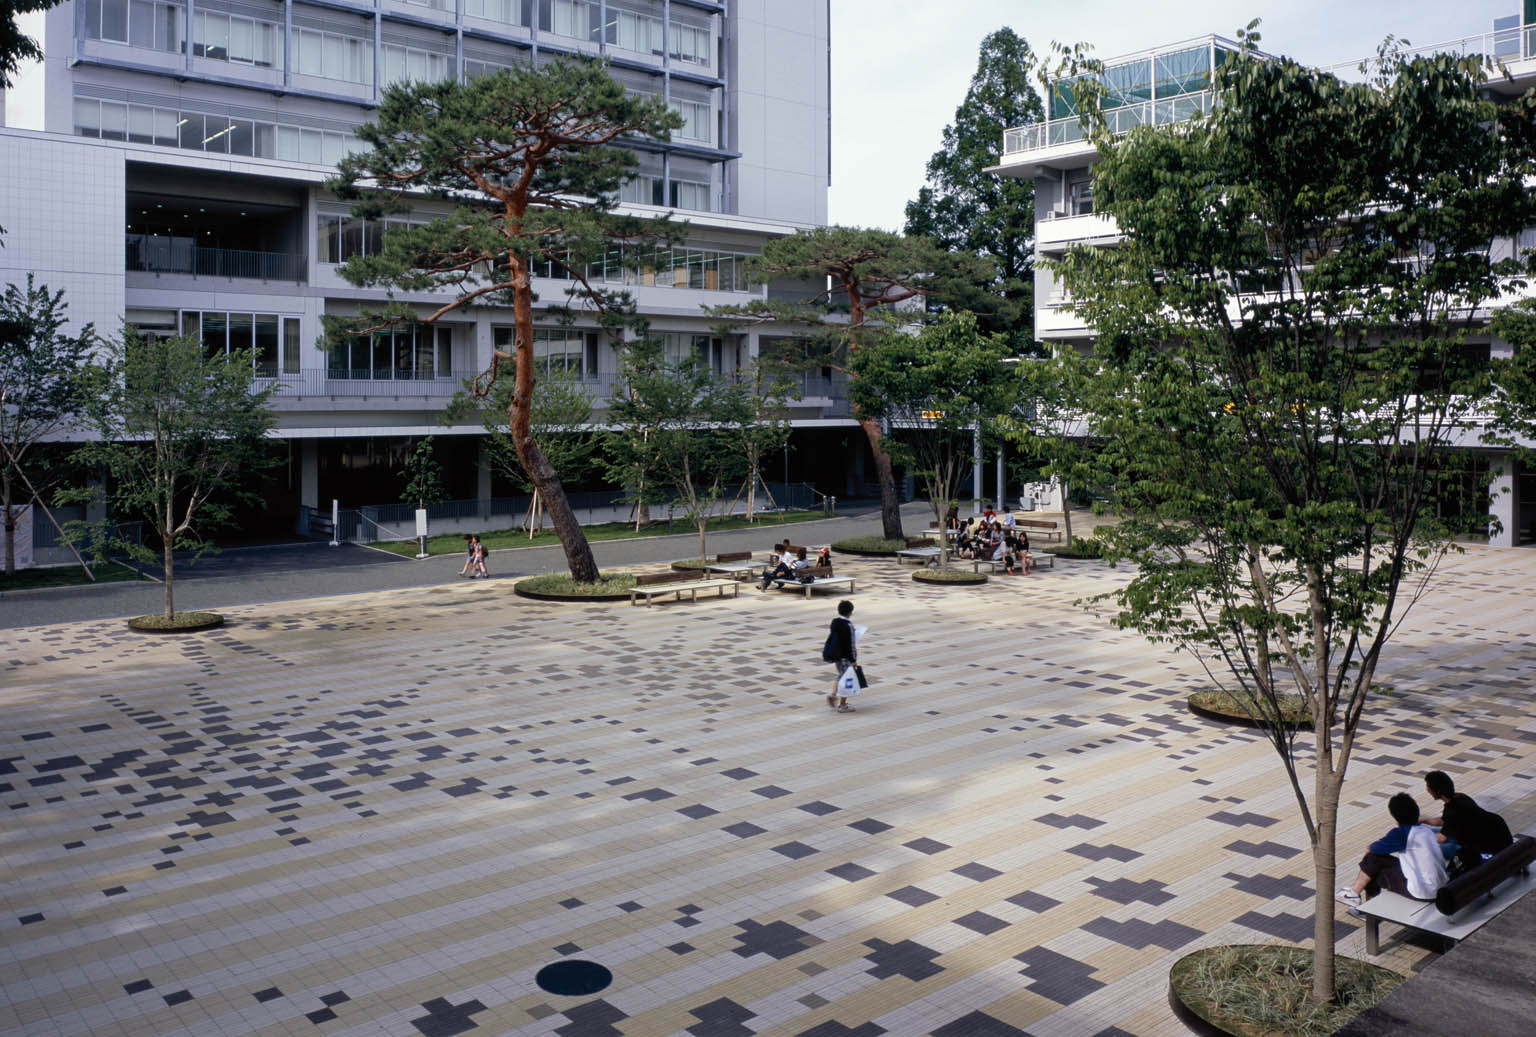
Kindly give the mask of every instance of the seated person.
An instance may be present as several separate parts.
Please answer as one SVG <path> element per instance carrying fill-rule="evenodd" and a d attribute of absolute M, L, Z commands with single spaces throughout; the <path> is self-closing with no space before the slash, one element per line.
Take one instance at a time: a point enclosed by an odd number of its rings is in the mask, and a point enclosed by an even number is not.
<path fill-rule="evenodd" d="M 775 545 L 773 550 L 779 554 L 774 565 L 771 569 L 765 569 L 760 589 L 765 591 L 772 580 L 779 578 L 792 577 L 796 556 L 789 550 L 790 546 L 787 541 Z"/>
<path fill-rule="evenodd" d="M 1029 548 L 1029 542 L 1026 533 L 1021 529 L 1012 530 L 1011 545 L 1016 555 L 1019 570 L 1024 574 L 1031 573 L 1033 566 L 1033 560 Z"/>
<path fill-rule="evenodd" d="M 831 568 L 832 562 L 830 547 L 823 547 L 818 554 L 815 563 L 815 568 Z"/>
<path fill-rule="evenodd" d="M 1003 513 L 1001 521 L 1004 528 L 1010 531 L 1014 529 L 1016 525 L 1016 520 L 1013 512 L 1009 511 Z"/>
<path fill-rule="evenodd" d="M 951 506 L 948 510 L 943 520 L 942 527 L 947 530 L 954 531 L 959 530 L 961 525 L 958 506 Z"/>
<path fill-rule="evenodd" d="M 797 580 L 801 578 L 801 572 L 809 569 L 810 565 L 805 548 L 801 547 L 792 557 L 786 546 L 786 550 L 772 572 L 765 575 L 761 590 L 765 591 L 770 583 L 778 579 Z"/>
<path fill-rule="evenodd" d="M 1473 867 L 1512 844 L 1513 840 L 1508 824 L 1498 815 L 1482 808 L 1469 796 L 1455 791 L 1454 782 L 1445 772 L 1434 770 L 1425 775 L 1426 789 L 1431 797 L 1444 805 L 1441 816 L 1422 821 L 1426 825 L 1440 827 L 1438 838 L 1447 861 L 1449 873 L 1454 877 Z"/>
<path fill-rule="evenodd" d="M 1361 860 L 1358 875 L 1352 887 L 1342 888 L 1336 892 L 1336 899 L 1353 907 L 1384 889 L 1413 899 L 1433 900 L 1439 887 L 1448 880 L 1443 858 L 1435 836 L 1428 826 L 1421 825 L 1419 807 L 1407 793 L 1398 793 L 1389 800 L 1388 809 L 1397 826 L 1371 845 Z"/>

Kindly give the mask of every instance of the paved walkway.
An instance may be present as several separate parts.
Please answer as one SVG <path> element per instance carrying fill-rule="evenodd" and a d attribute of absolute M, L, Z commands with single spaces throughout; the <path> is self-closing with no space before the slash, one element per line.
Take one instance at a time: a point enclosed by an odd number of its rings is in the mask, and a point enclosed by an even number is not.
<path fill-rule="evenodd" d="M 185 639 L 131 635 L 118 620 L 12 628 L 0 635 L 0 787 L 4 912 L 0 914 L 0 1034 L 637 1034 L 641 1036 L 1181 1034 L 1165 1003 L 1166 969 L 1181 954 L 1208 943 L 1308 939 L 1312 885 L 1305 835 L 1271 749 L 1251 733 L 1209 726 L 1182 709 L 1183 694 L 1204 681 L 1193 661 L 1114 630 L 1073 604 L 1125 578 L 1099 563 L 1078 563 L 960 593 L 922 586 L 889 562 L 852 561 L 872 689 L 850 716 L 826 709 L 827 667 L 816 661 L 833 602 L 772 592 L 652 609 L 525 602 L 496 580 L 227 607 L 228 629 Z M 1397 691 L 1374 711 L 1369 740 L 1351 765 L 1339 855 L 1347 861 L 1384 829 L 1391 792 L 1422 794 L 1421 771 L 1438 764 L 1519 830 L 1536 827 L 1536 723 L 1530 707 L 1536 648 L 1529 607 L 1536 552 L 1475 547 L 1447 562 L 1433 595 L 1410 616 L 1382 669 Z M 613 984 L 587 996 L 557 996 L 535 985 L 539 968 L 572 958 L 611 969 Z M 1385 932 L 1384 963 L 1415 970 L 1435 955 Z M 1363 955 L 1363 929 L 1340 915 L 1343 952 Z"/>

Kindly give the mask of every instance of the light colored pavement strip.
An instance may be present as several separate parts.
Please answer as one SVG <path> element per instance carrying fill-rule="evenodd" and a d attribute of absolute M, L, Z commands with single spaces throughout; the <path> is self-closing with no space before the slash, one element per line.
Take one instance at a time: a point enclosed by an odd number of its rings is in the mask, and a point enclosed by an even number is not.
<path fill-rule="evenodd" d="M 871 626 L 863 656 L 874 685 L 849 716 L 825 708 L 830 669 L 816 660 L 835 599 L 763 595 L 647 609 L 524 602 L 503 582 L 397 590 L 230 609 L 228 629 L 192 638 L 143 638 L 113 622 L 11 629 L 0 636 L 0 791 L 4 913 L 0 917 L 0 1034 L 374 1034 L 385 1033 L 917 1035 L 1182 1033 L 1165 1005 L 1167 966 L 1199 945 L 1310 938 L 1311 868 L 1304 831 L 1271 749 L 1254 733 L 1213 726 L 1186 713 L 1181 697 L 1205 680 L 1193 661 L 1110 629 L 1072 604 L 1125 578 L 1093 562 L 959 592 L 920 586 L 892 562 L 854 561 L 856 621 Z M 1473 548 L 1453 559 L 1395 640 L 1381 677 L 1396 688 L 1373 712 L 1371 734 L 1351 766 L 1339 848 L 1345 871 L 1386 824 L 1385 797 L 1401 789 L 1423 798 L 1421 772 L 1438 765 L 1519 829 L 1536 829 L 1536 722 L 1530 708 L 1536 649 L 1526 590 L 1536 582 L 1536 552 Z M 557 997 L 534 985 L 537 969 L 565 957 L 597 961 L 614 971 L 614 985 L 589 997 Z M 1398 939 L 1379 960 L 1406 971 L 1434 955 Z M 1341 914 L 1342 951 L 1363 955 L 1363 929 Z"/>

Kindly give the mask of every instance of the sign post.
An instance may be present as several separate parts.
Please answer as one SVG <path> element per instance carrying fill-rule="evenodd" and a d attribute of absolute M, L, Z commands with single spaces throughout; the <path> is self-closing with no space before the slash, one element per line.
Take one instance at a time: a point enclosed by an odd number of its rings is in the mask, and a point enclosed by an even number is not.
<path fill-rule="evenodd" d="M 332 538 L 328 545 L 334 547 L 339 546 L 339 500 L 333 498 L 331 519 L 332 527 Z"/>
<path fill-rule="evenodd" d="M 416 534 L 419 545 L 418 559 L 429 557 L 426 548 L 427 526 L 427 509 L 419 508 L 415 510 Z"/>

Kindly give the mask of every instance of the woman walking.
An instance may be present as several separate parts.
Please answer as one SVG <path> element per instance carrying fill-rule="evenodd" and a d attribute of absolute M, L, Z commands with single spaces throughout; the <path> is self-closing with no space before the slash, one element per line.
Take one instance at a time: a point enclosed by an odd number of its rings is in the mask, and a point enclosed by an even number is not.
<path fill-rule="evenodd" d="M 822 657 L 833 662 L 836 668 L 836 679 L 833 693 L 827 696 L 827 704 L 839 712 L 855 712 L 854 707 L 848 705 L 849 692 L 842 685 L 843 674 L 857 663 L 855 631 L 850 618 L 854 610 L 853 602 L 844 599 L 837 607 L 838 615 L 831 621 L 829 637 Z M 856 684 L 851 694 L 858 695 L 858 689 Z"/>

